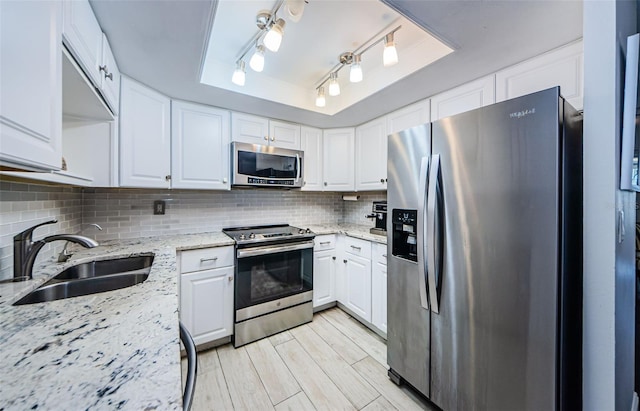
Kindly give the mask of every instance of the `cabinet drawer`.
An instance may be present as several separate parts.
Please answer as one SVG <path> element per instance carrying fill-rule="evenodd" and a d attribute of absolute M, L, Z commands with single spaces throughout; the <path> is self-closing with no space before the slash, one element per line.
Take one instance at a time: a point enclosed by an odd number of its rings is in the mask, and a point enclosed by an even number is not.
<path fill-rule="evenodd" d="M 203 270 L 213 269 L 218 267 L 233 266 L 234 262 L 234 246 L 227 246 L 225 247 L 217 247 L 202 249 L 185 251 L 181 252 L 181 265 L 180 269 L 181 273 L 185 273 Z"/>
<path fill-rule="evenodd" d="M 334 234 L 329 235 L 319 235 L 314 238 L 314 251 L 320 251 L 325 250 L 334 249 L 335 247 L 336 238 Z"/>
<path fill-rule="evenodd" d="M 384 265 L 387 265 L 387 245 L 385 244 L 377 243 L 373 243 L 373 260 L 380 263 Z"/>
<path fill-rule="evenodd" d="M 364 258 L 371 259 L 371 243 L 368 241 L 347 236 L 345 238 L 345 251 L 347 252 Z"/>

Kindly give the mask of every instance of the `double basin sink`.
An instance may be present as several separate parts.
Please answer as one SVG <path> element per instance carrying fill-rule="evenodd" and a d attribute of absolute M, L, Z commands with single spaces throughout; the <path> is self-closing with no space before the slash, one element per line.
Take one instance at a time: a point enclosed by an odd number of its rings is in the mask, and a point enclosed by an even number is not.
<path fill-rule="evenodd" d="M 13 304 L 20 305 L 37 303 L 110 291 L 129 287 L 144 282 L 148 277 L 154 258 L 153 253 L 138 256 L 88 262 L 69 267 Z"/>

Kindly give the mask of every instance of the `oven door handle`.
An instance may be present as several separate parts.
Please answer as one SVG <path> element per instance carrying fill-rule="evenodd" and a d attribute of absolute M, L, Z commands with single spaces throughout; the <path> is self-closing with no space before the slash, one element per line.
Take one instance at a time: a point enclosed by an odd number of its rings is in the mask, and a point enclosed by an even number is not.
<path fill-rule="evenodd" d="M 238 249 L 236 255 L 238 259 L 256 256 L 276 253 L 306 249 L 313 248 L 314 244 L 313 241 L 309 241 L 302 243 L 279 245 L 275 245 L 256 247 L 249 248 L 243 249 Z"/>

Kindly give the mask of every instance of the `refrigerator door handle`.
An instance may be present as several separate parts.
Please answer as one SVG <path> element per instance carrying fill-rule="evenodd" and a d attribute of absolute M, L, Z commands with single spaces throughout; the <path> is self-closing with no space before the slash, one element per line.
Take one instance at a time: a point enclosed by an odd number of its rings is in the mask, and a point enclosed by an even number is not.
<path fill-rule="evenodd" d="M 427 282 L 426 278 L 427 274 L 427 269 L 425 261 L 426 248 L 425 233 L 426 220 L 425 215 L 425 208 L 427 189 L 427 178 L 429 167 L 429 157 L 422 157 L 419 178 L 419 187 L 417 225 L 417 237 L 418 241 L 417 248 L 417 262 L 420 267 L 419 272 L 419 287 L 421 306 L 428 311 L 429 307 L 429 304 L 427 296 Z"/>
<path fill-rule="evenodd" d="M 439 275 L 441 267 L 437 267 L 436 248 L 436 232 L 437 204 L 437 195 L 438 197 L 437 187 L 439 179 L 440 167 L 440 155 L 436 154 L 431 156 L 431 161 L 429 173 L 429 181 L 427 197 L 427 221 L 426 236 L 428 245 L 427 254 L 427 268 L 429 287 L 429 298 L 431 306 L 431 311 L 435 313 L 439 313 L 439 305 L 436 275 Z"/>

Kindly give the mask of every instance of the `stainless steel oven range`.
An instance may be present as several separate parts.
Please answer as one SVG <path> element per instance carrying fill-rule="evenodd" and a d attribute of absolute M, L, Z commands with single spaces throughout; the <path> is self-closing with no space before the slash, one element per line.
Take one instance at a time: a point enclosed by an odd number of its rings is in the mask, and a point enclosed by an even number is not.
<path fill-rule="evenodd" d="M 270 225 L 266 226 L 227 228 L 222 231 L 235 240 L 236 246 L 235 275 L 235 319 L 233 344 L 238 347 L 265 337 L 311 321 L 313 313 L 312 303 L 313 295 L 313 239 L 316 235 L 308 229 L 303 229 L 286 225 Z"/>

